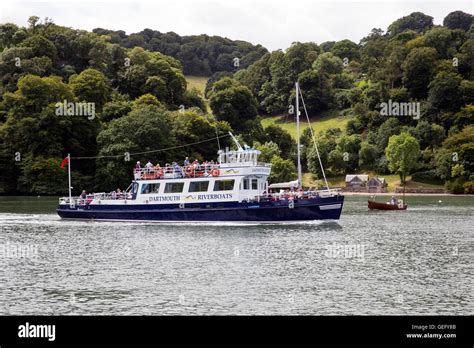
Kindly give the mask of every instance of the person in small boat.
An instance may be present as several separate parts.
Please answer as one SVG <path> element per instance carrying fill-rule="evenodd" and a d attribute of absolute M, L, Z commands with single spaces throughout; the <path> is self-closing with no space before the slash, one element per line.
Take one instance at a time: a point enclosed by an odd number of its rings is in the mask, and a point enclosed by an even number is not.
<path fill-rule="evenodd" d="M 390 204 L 395 205 L 397 205 L 398 201 L 397 203 L 397 200 L 395 196 L 392 196 L 390 202 Z"/>

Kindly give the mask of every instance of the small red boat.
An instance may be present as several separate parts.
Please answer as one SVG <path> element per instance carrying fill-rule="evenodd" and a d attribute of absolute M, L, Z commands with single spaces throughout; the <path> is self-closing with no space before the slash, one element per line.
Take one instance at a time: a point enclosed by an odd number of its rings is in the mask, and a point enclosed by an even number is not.
<path fill-rule="evenodd" d="M 374 209 L 377 210 L 406 210 L 407 208 L 407 204 L 400 203 L 400 204 L 385 203 L 368 200 L 368 208 L 372 210 Z"/>

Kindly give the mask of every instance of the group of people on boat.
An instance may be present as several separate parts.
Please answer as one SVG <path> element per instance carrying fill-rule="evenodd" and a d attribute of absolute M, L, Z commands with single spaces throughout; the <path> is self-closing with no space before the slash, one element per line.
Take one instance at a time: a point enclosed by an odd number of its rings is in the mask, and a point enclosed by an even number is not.
<path fill-rule="evenodd" d="M 135 176 L 144 179 L 154 179 L 161 178 L 168 176 L 176 178 L 207 176 L 211 175 L 215 176 L 218 175 L 218 171 L 219 165 L 212 160 L 210 161 L 204 161 L 201 163 L 196 159 L 191 162 L 188 156 L 183 162 L 183 166 L 180 166 L 177 162 L 167 163 L 162 168 L 159 163 L 155 165 L 149 160 L 142 169 L 141 161 L 137 161 L 134 171 L 135 171 Z"/>

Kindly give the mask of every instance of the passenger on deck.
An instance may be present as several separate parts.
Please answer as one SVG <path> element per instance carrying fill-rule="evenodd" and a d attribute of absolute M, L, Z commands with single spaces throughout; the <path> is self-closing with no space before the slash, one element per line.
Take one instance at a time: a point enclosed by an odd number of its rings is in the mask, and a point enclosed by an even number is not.
<path fill-rule="evenodd" d="M 146 170 L 147 168 L 147 172 L 151 172 L 154 166 L 153 165 L 151 162 L 152 161 L 148 161 L 146 165 L 145 166 Z"/>
<path fill-rule="evenodd" d="M 199 161 L 196 159 L 195 159 L 192 164 L 194 171 L 197 171 L 199 168 Z"/>
<path fill-rule="evenodd" d="M 173 170 L 174 168 L 175 178 L 176 176 L 179 177 L 184 177 L 184 174 L 182 168 L 175 162 L 173 162 Z"/>
<path fill-rule="evenodd" d="M 185 157 L 184 163 L 184 167 L 185 167 L 190 164 L 189 157 Z"/>
<path fill-rule="evenodd" d="M 208 161 L 204 161 L 202 165 L 204 168 L 204 175 L 207 176 L 209 175 L 210 167 L 209 163 Z"/>
<path fill-rule="evenodd" d="M 155 172 L 157 175 L 158 176 L 162 176 L 163 172 L 163 171 L 159 163 L 157 163 L 157 164 L 154 168 Z M 160 172 L 161 170 L 161 174 Z"/>
<path fill-rule="evenodd" d="M 118 189 L 117 187 L 116 193 L 117 199 L 121 199 L 123 196 L 122 192 L 119 187 Z"/>
<path fill-rule="evenodd" d="M 137 161 L 136 165 L 135 166 L 135 170 L 136 172 L 140 172 L 141 168 L 140 161 Z"/>
<path fill-rule="evenodd" d="M 115 200 L 116 198 L 117 200 L 117 195 L 116 191 L 112 191 L 111 194 L 111 198 Z"/>
<path fill-rule="evenodd" d="M 81 199 L 86 199 L 87 198 L 87 194 L 85 190 L 83 190 L 80 196 Z"/>

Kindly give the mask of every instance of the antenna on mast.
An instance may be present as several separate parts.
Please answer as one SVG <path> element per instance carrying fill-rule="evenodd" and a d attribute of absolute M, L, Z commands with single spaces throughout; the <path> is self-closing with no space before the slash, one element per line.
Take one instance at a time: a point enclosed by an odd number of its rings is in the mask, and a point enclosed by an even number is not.
<path fill-rule="evenodd" d="M 232 138 L 238 149 L 238 150 L 243 151 L 243 149 L 238 141 L 233 134 L 229 131 L 229 134 Z"/>

